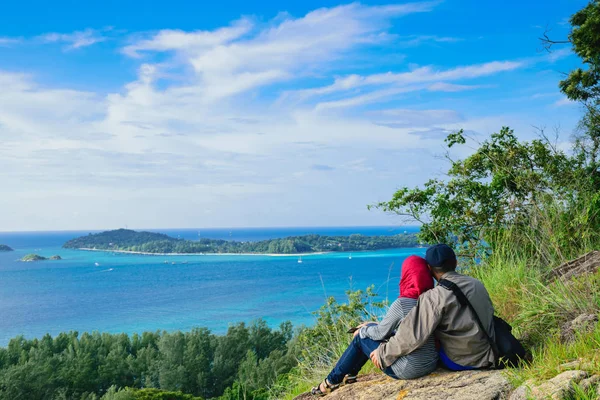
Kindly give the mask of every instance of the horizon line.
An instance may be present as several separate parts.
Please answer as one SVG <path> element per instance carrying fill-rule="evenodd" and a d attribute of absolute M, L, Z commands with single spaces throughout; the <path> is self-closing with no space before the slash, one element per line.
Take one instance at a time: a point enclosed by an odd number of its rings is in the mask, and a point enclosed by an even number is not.
<path fill-rule="evenodd" d="M 218 227 L 210 227 L 174 228 L 133 228 L 123 227 L 108 229 L 101 228 L 97 229 L 70 229 L 48 230 L 28 230 L 8 231 L 0 230 L 0 234 L 15 233 L 39 233 L 82 232 L 99 232 L 116 230 L 121 229 L 126 229 L 138 231 L 183 230 L 205 230 L 250 229 L 308 229 L 315 228 L 319 229 L 326 228 L 378 228 L 411 227 L 420 227 L 422 224 L 403 224 L 401 225 L 330 225 L 308 226 L 258 226 Z"/>

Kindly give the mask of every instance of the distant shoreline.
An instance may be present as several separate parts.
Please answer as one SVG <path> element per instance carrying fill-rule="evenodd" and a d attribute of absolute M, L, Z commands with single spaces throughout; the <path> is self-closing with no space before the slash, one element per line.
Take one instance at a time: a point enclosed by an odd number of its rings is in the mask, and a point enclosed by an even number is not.
<path fill-rule="evenodd" d="M 163 256 L 258 256 L 281 257 L 295 257 L 313 255 L 318 255 L 340 253 L 351 253 L 349 252 L 323 252 L 301 253 L 286 254 L 268 253 L 156 253 L 135 251 L 119 250 L 98 249 L 88 248 L 77 248 L 76 250 L 103 252 L 111 253 L 132 254 L 140 255 Z M 358 253 L 361 251 L 356 251 L 352 253 Z"/>

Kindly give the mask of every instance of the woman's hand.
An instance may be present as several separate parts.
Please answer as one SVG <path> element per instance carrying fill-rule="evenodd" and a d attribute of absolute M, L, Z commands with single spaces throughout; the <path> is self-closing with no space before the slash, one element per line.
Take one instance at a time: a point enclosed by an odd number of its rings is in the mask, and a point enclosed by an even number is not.
<path fill-rule="evenodd" d="M 369 324 L 377 324 L 377 322 L 371 321 L 367 321 L 369 322 L 364 322 L 357 326 L 357 330 L 353 333 L 353 336 L 356 337 L 358 335 L 361 328 L 367 326 Z"/>
<path fill-rule="evenodd" d="M 358 324 L 358 328 L 361 328 L 368 325 L 369 324 L 376 324 L 377 326 L 378 322 L 374 321 L 367 321 L 369 322 L 364 322 L 359 325 Z"/>

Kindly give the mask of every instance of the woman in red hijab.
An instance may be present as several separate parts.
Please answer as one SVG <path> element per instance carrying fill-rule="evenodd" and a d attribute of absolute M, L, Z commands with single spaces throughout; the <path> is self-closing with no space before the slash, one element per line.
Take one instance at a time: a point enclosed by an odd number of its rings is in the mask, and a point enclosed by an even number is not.
<path fill-rule="evenodd" d="M 318 386 L 313 388 L 311 394 L 319 396 L 323 396 L 336 389 L 343 383 L 352 383 L 356 381 L 356 376 L 364 364 L 369 360 L 369 356 L 379 345 L 383 341 L 394 335 L 396 330 L 404 318 L 417 303 L 417 299 L 421 294 L 434 287 L 433 279 L 426 262 L 422 257 L 414 256 L 409 256 L 403 263 L 402 267 L 399 298 L 394 301 L 383 319 L 379 324 L 373 323 L 362 323 L 354 333 L 354 338 L 349 346 L 326 379 Z M 428 374 L 435 370 L 438 360 L 438 354 L 435 347 L 434 338 L 430 337 L 424 345 L 415 351 L 398 359 L 395 363 L 383 370 L 389 376 L 396 379 L 414 379 Z"/>

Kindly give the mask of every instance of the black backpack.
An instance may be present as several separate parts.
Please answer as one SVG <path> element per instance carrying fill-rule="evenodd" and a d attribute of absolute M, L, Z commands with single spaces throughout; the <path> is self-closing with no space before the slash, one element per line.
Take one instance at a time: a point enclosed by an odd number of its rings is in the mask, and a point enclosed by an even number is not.
<path fill-rule="evenodd" d="M 439 280 L 439 285 L 453 292 L 461 305 L 469 307 L 479 327 L 485 334 L 495 356 L 495 364 L 493 368 L 501 369 L 506 366 L 517 367 L 525 360 L 526 353 L 521 343 L 516 339 L 512 333 L 512 327 L 504 320 L 496 316 L 493 317 L 493 322 L 495 337 L 495 342 L 490 336 L 484 327 L 475 309 L 464 294 L 456 284 L 446 279 Z"/>

